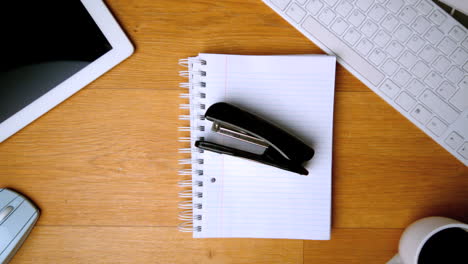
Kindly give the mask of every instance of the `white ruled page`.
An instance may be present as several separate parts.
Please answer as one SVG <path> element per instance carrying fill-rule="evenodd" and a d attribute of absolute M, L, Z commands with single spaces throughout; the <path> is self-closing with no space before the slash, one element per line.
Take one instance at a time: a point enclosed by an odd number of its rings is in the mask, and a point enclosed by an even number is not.
<path fill-rule="evenodd" d="M 204 172 L 203 199 L 203 206 L 200 211 L 202 218 L 199 222 L 201 228 L 200 232 L 195 232 L 193 237 L 230 237 L 277 238 L 330 240 L 331 216 L 331 179 L 333 114 L 336 58 L 332 56 L 318 55 L 263 56 L 251 56 L 200 54 L 199 57 L 208 63 L 200 68 L 207 73 L 202 81 L 206 82 L 206 97 L 203 102 L 207 108 L 215 102 L 227 102 L 254 113 L 286 130 L 299 138 L 315 150 L 315 156 L 305 165 L 309 172 L 308 177 L 251 161 L 230 156 L 205 151 L 202 155 L 204 162 L 202 166 Z M 203 121 L 205 126 L 205 140 L 232 146 L 233 141 L 210 131 L 211 121 Z"/>

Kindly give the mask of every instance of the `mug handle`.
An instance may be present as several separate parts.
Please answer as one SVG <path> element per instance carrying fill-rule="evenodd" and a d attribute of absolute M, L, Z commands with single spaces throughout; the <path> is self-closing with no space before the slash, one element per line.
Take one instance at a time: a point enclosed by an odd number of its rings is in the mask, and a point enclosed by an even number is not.
<path fill-rule="evenodd" d="M 399 254 L 396 254 L 393 258 L 389 260 L 386 264 L 404 264 L 404 263 Z"/>

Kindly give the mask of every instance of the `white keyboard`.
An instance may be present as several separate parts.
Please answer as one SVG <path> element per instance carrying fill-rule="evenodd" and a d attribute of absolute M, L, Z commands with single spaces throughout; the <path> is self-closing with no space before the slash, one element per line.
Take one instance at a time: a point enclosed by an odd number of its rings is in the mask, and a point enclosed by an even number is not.
<path fill-rule="evenodd" d="M 338 62 L 351 72 L 371 89 L 461 161 L 468 167 L 468 34 L 466 28 L 430 0 L 262 0 L 270 7 L 326 52 L 337 57 Z"/>

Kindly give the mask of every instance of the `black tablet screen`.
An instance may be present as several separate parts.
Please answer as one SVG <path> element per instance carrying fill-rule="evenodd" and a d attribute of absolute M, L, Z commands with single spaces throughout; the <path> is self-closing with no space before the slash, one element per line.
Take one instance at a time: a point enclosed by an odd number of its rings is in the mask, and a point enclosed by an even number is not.
<path fill-rule="evenodd" d="M 0 123 L 7 119 L 23 108 L 31 103 L 77 72 L 107 52 L 112 48 L 85 8 L 79 0 L 55 1 L 41 1 L 27 0 L 25 1 L 7 1 L 1 5 L 0 24 L 2 28 L 0 44 L 2 56 L 0 60 Z"/>

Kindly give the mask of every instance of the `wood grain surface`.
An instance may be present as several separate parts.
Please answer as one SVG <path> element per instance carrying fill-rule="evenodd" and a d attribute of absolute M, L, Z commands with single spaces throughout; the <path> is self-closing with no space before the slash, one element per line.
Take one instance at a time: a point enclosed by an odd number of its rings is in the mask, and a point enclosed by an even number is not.
<path fill-rule="evenodd" d="M 339 65 L 337 69 L 333 166 L 333 196 L 332 239 L 328 241 L 275 240 L 261 239 L 192 239 L 190 234 L 177 232 L 178 159 L 185 157 L 177 152 L 182 145 L 176 139 L 184 134 L 176 129 L 183 124 L 178 120 L 181 89 L 177 85 L 184 80 L 178 76 L 178 60 L 202 52 L 237 54 L 314 54 L 323 52 L 259 0 L 108 0 L 106 2 L 136 47 L 134 55 L 0 145 L 0 186 L 14 189 L 30 197 L 41 209 L 42 214 L 33 232 L 12 262 L 17 263 L 384 263 L 396 252 L 399 237 L 404 227 L 423 216 L 442 215 L 468 222 L 468 169 Z"/>

